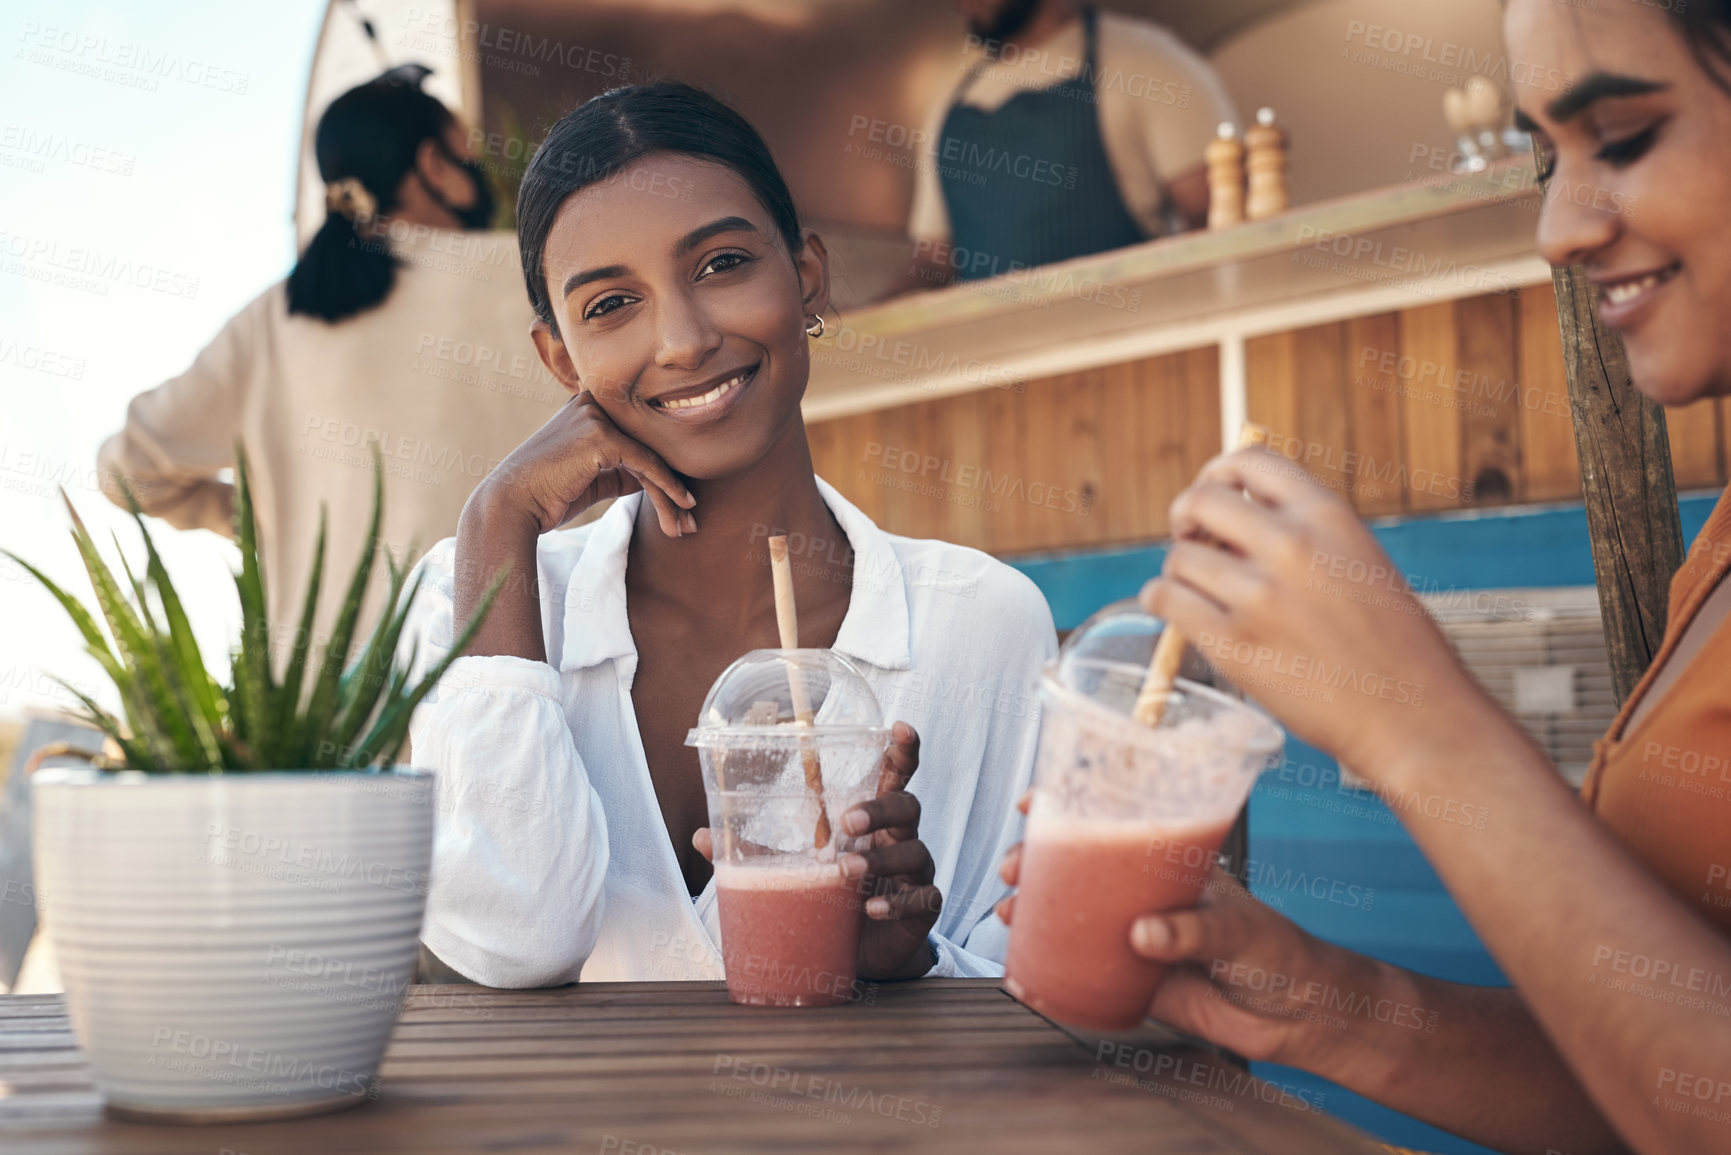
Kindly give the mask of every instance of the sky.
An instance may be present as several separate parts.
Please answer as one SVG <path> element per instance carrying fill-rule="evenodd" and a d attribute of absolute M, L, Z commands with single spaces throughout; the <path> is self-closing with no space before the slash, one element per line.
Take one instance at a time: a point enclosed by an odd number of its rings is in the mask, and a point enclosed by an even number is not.
<path fill-rule="evenodd" d="M 307 80 L 324 0 L 279 0 L 241 6 L 225 0 L 140 3 L 135 0 L 21 0 L 0 17 L 0 543 L 85 598 L 90 596 L 57 491 L 63 486 L 100 543 L 116 531 L 132 557 L 140 553 L 130 520 L 99 493 L 94 468 L 100 442 L 121 427 L 129 398 L 183 371 L 226 320 L 291 268 L 295 253 L 292 219 L 295 169 Z M 118 702 L 61 609 L 17 564 L 0 555 L 0 717 L 73 704 L 45 675 L 57 675 Z M 239 620 L 229 569 L 238 556 L 229 543 L 205 531 L 182 532 L 151 522 L 176 584 L 192 607 L 207 661 L 221 667 Z"/>

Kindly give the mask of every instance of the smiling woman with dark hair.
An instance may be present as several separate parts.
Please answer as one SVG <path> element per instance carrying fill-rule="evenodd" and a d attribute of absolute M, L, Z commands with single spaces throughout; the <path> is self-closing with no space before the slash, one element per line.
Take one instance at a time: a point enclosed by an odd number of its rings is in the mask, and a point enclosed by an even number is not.
<path fill-rule="evenodd" d="M 502 566 L 513 570 L 476 642 L 414 721 L 415 762 L 438 769 L 443 805 L 424 940 L 441 962 L 488 986 L 530 986 L 599 979 L 721 978 L 705 799 L 695 751 L 682 743 L 714 678 L 746 650 L 779 644 L 765 538 L 776 533 L 807 544 L 794 563 L 802 646 L 832 647 L 861 666 L 896 729 L 885 758 L 884 792 L 839 819 L 852 832 L 876 831 L 871 851 L 842 859 L 850 873 L 868 876 L 858 971 L 863 978 L 998 974 L 1005 935 L 991 908 L 1003 891 L 994 863 L 1015 830 L 1013 802 L 1029 778 L 1037 723 L 1031 677 L 1056 648 L 1050 613 L 1033 584 L 1010 568 L 972 549 L 887 535 L 814 474 L 800 407 L 828 298 L 828 257 L 820 237 L 800 227 L 790 194 L 757 132 L 722 102 L 682 84 L 621 88 L 591 100 L 554 127 L 525 175 L 517 212 L 537 351 L 572 399 L 475 490 L 453 539 L 434 549 L 424 564 L 427 615 L 416 627 L 423 657 L 445 648 Z M 554 532 L 593 503 L 619 498 L 593 525 Z"/>

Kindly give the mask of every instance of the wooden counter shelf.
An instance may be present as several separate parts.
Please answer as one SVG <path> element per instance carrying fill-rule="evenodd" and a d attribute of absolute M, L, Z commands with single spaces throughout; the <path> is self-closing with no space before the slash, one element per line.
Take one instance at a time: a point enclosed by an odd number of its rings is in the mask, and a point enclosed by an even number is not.
<path fill-rule="evenodd" d="M 1205 323 L 1230 319 L 1239 333 L 1297 327 L 1279 313 L 1304 305 L 1321 320 L 1390 308 L 1392 302 L 1445 299 L 1547 281 L 1549 271 L 1533 250 L 1539 196 L 1530 162 L 1510 161 L 1476 175 L 1431 174 L 1431 179 L 1296 208 L 1280 216 L 1213 231 L 1197 231 L 1057 264 L 896 298 L 844 314 L 817 348 L 805 411 L 812 421 L 983 387 L 980 375 L 953 366 L 986 365 L 994 380 L 1025 379 L 1197 345 L 1210 337 Z M 1317 247 L 1342 244 L 1358 253 L 1340 256 Z"/>
<path fill-rule="evenodd" d="M 0 996 L 0 1150 L 38 1155 L 181 1155 L 192 1151 L 279 1155 L 402 1152 L 659 1152 L 663 1155 L 763 1151 L 1126 1152 L 1201 1155 L 1326 1155 L 1381 1152 L 1366 1136 L 1316 1110 L 1316 1103 L 1189 1048 L 1177 1037 L 1152 1025 L 1108 1052 L 1057 1028 L 1003 994 L 995 980 L 932 979 L 869 987 L 874 1003 L 784 1012 L 735 1006 L 720 983 L 583 984 L 554 990 L 498 991 L 465 986 L 413 987 L 385 1058 L 378 1100 L 336 1114 L 271 1123 L 171 1127 L 105 1119 L 58 996 Z"/>

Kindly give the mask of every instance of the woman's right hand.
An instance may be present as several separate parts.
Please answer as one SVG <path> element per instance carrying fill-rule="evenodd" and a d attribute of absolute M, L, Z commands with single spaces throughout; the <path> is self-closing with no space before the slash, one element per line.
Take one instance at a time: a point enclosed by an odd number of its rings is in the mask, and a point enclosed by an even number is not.
<path fill-rule="evenodd" d="M 696 531 L 693 494 L 658 455 L 621 432 L 587 391 L 576 395 L 488 475 L 467 501 L 457 527 L 454 584 L 455 622 L 469 622 L 491 586 L 504 573 L 515 575 L 501 585 L 491 609 L 466 651 L 473 656 L 503 655 L 545 661 L 538 578 L 538 539 L 600 501 L 642 490 L 655 508 L 661 530 L 671 538 Z"/>
<path fill-rule="evenodd" d="M 678 476 L 656 453 L 626 435 L 613 423 L 590 392 L 577 393 L 499 465 L 476 490 L 482 504 L 495 513 L 502 509 L 523 515 L 541 533 L 550 532 L 599 502 L 642 490 L 654 507 L 661 530 L 671 538 L 695 531 L 694 498 Z"/>
<path fill-rule="evenodd" d="M 1194 908 L 1145 915 L 1130 927 L 1130 946 L 1139 956 L 1168 965 L 1148 1011 L 1150 1017 L 1253 1060 L 1272 1062 L 1324 1073 L 1363 1050 L 1354 1027 L 1375 1028 L 1375 1022 L 1341 1010 L 1388 1003 L 1390 996 L 1382 985 L 1391 968 L 1318 939 L 1250 895 L 1229 873 L 1216 867 Z M 999 874 L 1011 887 L 1018 884 L 1022 845 L 1017 843 L 1006 855 Z M 997 907 L 1002 920 L 1010 924 L 1014 910 L 1014 894 Z"/>

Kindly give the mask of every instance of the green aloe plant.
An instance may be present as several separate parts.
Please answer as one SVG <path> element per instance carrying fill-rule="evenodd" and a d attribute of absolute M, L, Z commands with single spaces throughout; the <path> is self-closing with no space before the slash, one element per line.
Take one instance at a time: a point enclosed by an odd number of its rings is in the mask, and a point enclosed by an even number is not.
<path fill-rule="evenodd" d="M 315 655 L 312 639 L 326 553 L 326 511 L 322 509 L 307 595 L 280 680 L 275 676 L 263 573 L 245 451 L 237 447 L 234 522 L 243 564 L 236 576 L 243 628 L 226 686 L 206 671 L 180 597 L 174 588 L 130 489 L 121 486 L 144 539 L 148 562 L 141 582 L 121 555 L 124 584 L 107 565 L 71 502 L 72 535 L 93 584 L 107 636 L 92 613 L 42 572 L 8 551 L 64 608 L 119 691 L 125 723 L 78 688 L 59 680 L 81 702 L 85 718 L 119 747 L 120 758 L 98 760 L 103 766 L 159 773 L 354 769 L 394 763 L 407 739 L 411 713 L 474 637 L 506 575 L 501 572 L 446 655 L 412 688 L 409 683 L 415 652 L 406 663 L 395 662 L 397 646 L 420 582 L 380 544 L 383 469 L 375 449 L 373 504 L 366 545 L 349 582 L 332 634 Z M 364 593 L 381 553 L 389 570 L 385 609 L 356 661 L 345 668 Z"/>

